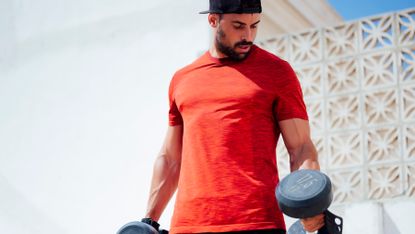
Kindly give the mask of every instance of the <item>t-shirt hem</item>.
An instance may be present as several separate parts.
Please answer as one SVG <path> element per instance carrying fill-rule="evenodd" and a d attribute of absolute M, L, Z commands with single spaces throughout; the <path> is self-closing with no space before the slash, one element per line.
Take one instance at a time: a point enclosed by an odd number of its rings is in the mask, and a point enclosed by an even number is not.
<path fill-rule="evenodd" d="M 230 232 L 239 231 L 254 230 L 277 229 L 281 229 L 285 230 L 285 227 L 277 225 L 276 223 L 272 222 L 263 222 L 259 223 L 239 224 L 225 225 L 221 225 L 199 226 L 184 226 L 172 227 L 169 233 L 173 234 L 192 233 L 197 233 L 218 232 Z"/>
<path fill-rule="evenodd" d="M 281 116 L 278 118 L 278 122 L 285 120 L 298 118 L 299 119 L 307 120 L 308 121 L 309 119 L 307 114 L 303 114 L 299 113 L 298 114 L 294 114 L 285 116 Z"/>
<path fill-rule="evenodd" d="M 183 125 L 183 122 L 177 122 L 169 121 L 169 126 L 174 126 Z"/>

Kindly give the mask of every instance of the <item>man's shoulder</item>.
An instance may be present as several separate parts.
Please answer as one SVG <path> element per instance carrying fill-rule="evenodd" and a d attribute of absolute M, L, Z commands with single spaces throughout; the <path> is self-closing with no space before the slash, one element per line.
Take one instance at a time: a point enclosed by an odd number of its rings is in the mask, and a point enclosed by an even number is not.
<path fill-rule="evenodd" d="M 208 58 L 206 53 L 204 53 L 189 64 L 177 70 L 174 74 L 170 82 L 171 82 L 171 87 L 176 87 L 176 85 L 182 81 L 187 77 L 194 75 L 199 71 L 200 71 L 200 68 L 204 67 L 210 64 L 211 62 Z"/>
<path fill-rule="evenodd" d="M 177 77 L 183 76 L 184 75 L 190 72 L 198 70 L 198 68 L 205 66 L 209 63 L 209 60 L 207 58 L 206 52 L 189 64 L 185 65 L 185 66 L 180 68 L 176 71 L 174 76 Z"/>
<path fill-rule="evenodd" d="M 282 72 L 282 73 L 287 72 L 292 70 L 292 65 L 291 67 L 290 63 L 278 56 L 264 49 L 257 46 L 256 47 L 256 54 L 255 63 L 262 65 L 260 66 L 264 66 L 267 68 L 264 70 L 268 71 L 270 69 L 275 69 L 275 71 Z"/>
<path fill-rule="evenodd" d="M 275 54 L 268 51 L 258 46 L 256 46 L 257 55 L 261 58 L 267 61 L 268 62 L 276 63 L 281 64 L 288 64 L 288 62 Z"/>

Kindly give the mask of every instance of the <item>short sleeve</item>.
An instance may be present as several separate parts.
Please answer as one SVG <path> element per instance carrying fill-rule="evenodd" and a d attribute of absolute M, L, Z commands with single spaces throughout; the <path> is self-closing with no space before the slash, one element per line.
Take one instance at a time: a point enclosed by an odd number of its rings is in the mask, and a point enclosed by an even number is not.
<path fill-rule="evenodd" d="M 181 125 L 183 124 L 183 120 L 180 112 L 176 104 L 174 93 L 175 89 L 175 85 L 174 80 L 175 82 L 174 76 L 170 83 L 169 90 L 169 124 L 170 126 Z"/>
<path fill-rule="evenodd" d="M 274 114 L 276 117 L 277 121 L 280 121 L 288 119 L 297 118 L 308 120 L 308 114 L 307 116 L 306 106 L 304 102 L 303 95 L 300 83 L 294 71 L 290 65 L 285 61 L 284 68 L 280 71 L 283 73 L 279 74 L 281 82 L 277 83 L 278 89 L 278 96 L 274 108 Z"/>

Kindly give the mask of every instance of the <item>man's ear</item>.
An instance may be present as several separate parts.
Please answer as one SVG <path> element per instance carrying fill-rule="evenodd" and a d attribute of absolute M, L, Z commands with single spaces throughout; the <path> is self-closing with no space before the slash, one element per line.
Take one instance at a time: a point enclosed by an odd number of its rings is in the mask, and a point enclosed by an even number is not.
<path fill-rule="evenodd" d="M 209 14 L 208 17 L 208 21 L 211 26 L 211 27 L 216 28 L 219 24 L 219 22 L 220 18 L 218 14 Z"/>

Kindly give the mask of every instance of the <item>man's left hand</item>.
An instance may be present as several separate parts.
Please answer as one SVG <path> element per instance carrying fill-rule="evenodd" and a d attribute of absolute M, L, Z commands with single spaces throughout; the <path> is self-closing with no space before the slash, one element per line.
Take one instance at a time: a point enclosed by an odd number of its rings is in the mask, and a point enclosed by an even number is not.
<path fill-rule="evenodd" d="M 307 232 L 314 232 L 318 230 L 322 227 L 324 226 L 324 214 L 320 214 L 313 217 L 302 219 L 301 218 L 301 222 Z"/>

